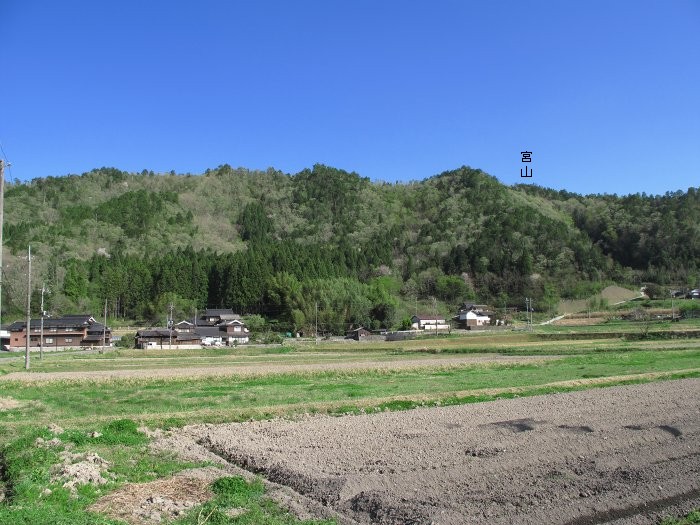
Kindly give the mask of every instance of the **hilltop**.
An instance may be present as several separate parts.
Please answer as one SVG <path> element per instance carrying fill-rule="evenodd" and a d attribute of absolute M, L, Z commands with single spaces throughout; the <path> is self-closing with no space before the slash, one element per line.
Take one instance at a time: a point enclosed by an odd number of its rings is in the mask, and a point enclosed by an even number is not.
<path fill-rule="evenodd" d="M 638 286 L 643 281 L 696 286 L 700 273 L 700 192 L 698 187 L 661 196 L 580 195 L 528 185 L 506 186 L 481 170 L 464 167 L 417 182 L 402 184 L 374 183 L 360 175 L 321 165 L 290 175 L 274 170 L 256 171 L 224 165 L 199 175 L 149 172 L 129 173 L 108 167 L 82 174 L 38 179 L 6 185 L 4 236 L 6 269 L 3 290 L 3 314 L 22 310 L 23 255 L 29 243 L 36 256 L 35 282 L 47 281 L 52 291 L 49 307 L 59 311 L 80 309 L 98 311 L 106 298 L 114 315 L 135 319 L 158 319 L 166 302 L 174 301 L 183 315 L 195 308 L 223 306 L 263 315 L 295 330 L 309 323 L 318 302 L 321 321 L 330 331 L 342 331 L 347 325 L 396 326 L 409 301 L 428 307 L 433 296 L 446 306 L 469 298 L 499 304 L 520 304 L 524 295 L 532 296 L 543 309 L 563 298 L 577 299 L 595 293 L 612 281 Z"/>

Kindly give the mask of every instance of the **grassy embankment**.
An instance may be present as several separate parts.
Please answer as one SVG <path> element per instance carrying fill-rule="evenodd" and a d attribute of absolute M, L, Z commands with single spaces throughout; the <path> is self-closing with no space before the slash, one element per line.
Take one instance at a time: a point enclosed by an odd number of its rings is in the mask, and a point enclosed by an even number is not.
<path fill-rule="evenodd" d="M 0 507 L 0 523 L 118 523 L 85 511 L 99 496 L 126 482 L 142 482 L 164 477 L 192 465 L 148 450 L 146 437 L 135 430 L 136 424 L 165 427 L 197 422 L 223 422 L 311 413 L 342 414 L 472 402 L 668 378 L 700 377 L 700 340 L 630 341 L 619 339 L 560 341 L 538 341 L 537 334 L 501 333 L 385 344 L 339 343 L 287 347 L 171 352 L 118 351 L 105 354 L 55 354 L 31 361 L 35 372 L 80 372 L 206 366 L 234 366 L 243 373 L 214 377 L 147 378 L 107 380 L 0 380 L 0 398 L 18 405 L 0 412 L 0 438 L 5 444 L 0 467 L 8 498 Z M 221 483 L 212 501 L 191 511 L 183 523 L 196 523 L 211 513 L 208 523 L 296 523 L 294 519 L 263 498 L 262 486 L 236 480 Z M 36 438 L 51 439 L 52 435 L 46 428 L 51 422 L 67 429 L 59 438 L 73 444 L 73 452 L 95 452 L 107 460 L 115 477 L 101 487 L 82 485 L 74 498 L 51 474 L 62 446 L 42 449 L 34 445 Z M 439 358 L 482 353 L 556 355 L 560 358 L 515 363 L 471 362 L 440 365 Z M 370 363 L 400 365 L 405 359 L 431 359 L 421 368 L 303 371 L 307 364 Z M 244 374 L 246 368 L 273 363 L 296 364 L 301 370 L 274 374 L 260 369 Z M 5 374 L 21 370 L 23 362 L 19 358 L 2 360 L 0 371 Z M 248 511 L 234 518 L 224 513 L 232 505 Z M 89 438 L 91 431 L 103 433 L 101 437 Z M 41 494 L 48 487 L 52 494 Z"/>

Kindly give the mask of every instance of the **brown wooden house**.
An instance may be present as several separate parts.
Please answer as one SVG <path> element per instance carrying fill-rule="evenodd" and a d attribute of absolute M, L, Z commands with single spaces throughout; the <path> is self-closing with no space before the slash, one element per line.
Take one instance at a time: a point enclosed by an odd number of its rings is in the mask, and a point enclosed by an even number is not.
<path fill-rule="evenodd" d="M 68 315 L 58 318 L 45 318 L 43 324 L 43 342 L 41 338 L 41 319 L 34 319 L 30 320 L 29 342 L 31 348 L 37 348 L 41 345 L 44 350 L 82 347 L 111 346 L 111 330 L 95 320 L 91 315 L 82 314 L 80 315 Z M 9 350 L 20 350 L 26 347 L 27 332 L 25 321 L 16 321 L 7 328 L 10 334 L 9 345 Z"/>

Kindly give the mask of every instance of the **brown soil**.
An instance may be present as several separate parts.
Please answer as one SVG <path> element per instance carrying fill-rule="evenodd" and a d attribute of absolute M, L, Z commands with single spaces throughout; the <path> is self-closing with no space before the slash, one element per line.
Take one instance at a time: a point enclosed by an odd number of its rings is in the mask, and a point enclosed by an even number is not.
<path fill-rule="evenodd" d="M 600 294 L 603 298 L 608 300 L 610 304 L 618 303 L 622 301 L 626 301 L 642 296 L 641 292 L 631 290 L 617 286 L 607 286 Z"/>
<path fill-rule="evenodd" d="M 54 466 L 54 470 L 52 476 L 52 481 L 63 481 L 63 487 L 69 489 L 74 496 L 77 491 L 77 486 L 85 484 L 102 485 L 107 483 L 109 478 L 113 477 L 107 470 L 111 465 L 96 453 L 73 453 L 69 450 L 65 450 L 60 453 L 61 463 Z M 37 446 L 44 447 L 54 439 L 48 442 L 42 442 L 36 443 Z"/>
<path fill-rule="evenodd" d="M 180 434 L 186 441 L 193 439 L 221 457 L 252 472 L 258 472 L 304 499 L 336 512 L 343 523 L 415 524 L 512 523 L 531 524 L 554 523 L 577 525 L 605 523 L 657 523 L 662 515 L 678 515 L 700 505 L 700 379 L 687 379 L 459 406 L 346 417 L 316 417 L 293 421 L 273 421 L 185 427 Z"/>
<path fill-rule="evenodd" d="M 341 370 L 345 371 L 381 369 L 407 369 L 425 367 L 452 366 L 495 363 L 496 364 L 527 363 L 561 358 L 561 356 L 513 356 L 487 355 L 472 355 L 403 359 L 392 361 L 378 359 L 357 362 L 309 363 L 287 364 L 256 364 L 228 365 L 204 367 L 143 369 L 61 372 L 15 372 L 0 376 L 0 380 L 13 380 L 27 382 L 33 382 L 67 380 L 76 380 L 107 381 L 117 379 L 135 379 L 207 377 L 226 376 L 251 376 L 288 373 L 300 373 Z"/>

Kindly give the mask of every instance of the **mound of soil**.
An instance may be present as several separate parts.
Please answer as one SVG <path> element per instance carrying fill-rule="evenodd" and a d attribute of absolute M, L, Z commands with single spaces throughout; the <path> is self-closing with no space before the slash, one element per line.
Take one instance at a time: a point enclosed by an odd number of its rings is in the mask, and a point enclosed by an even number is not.
<path fill-rule="evenodd" d="M 108 462 L 95 453 L 73 453 L 68 450 L 64 450 L 60 455 L 62 463 L 55 466 L 52 481 L 64 481 L 63 487 L 70 489 L 74 494 L 78 485 L 87 484 L 102 485 L 108 483 L 108 478 L 112 476 L 107 471 L 110 465 Z M 44 446 L 40 442 L 37 446 Z"/>

